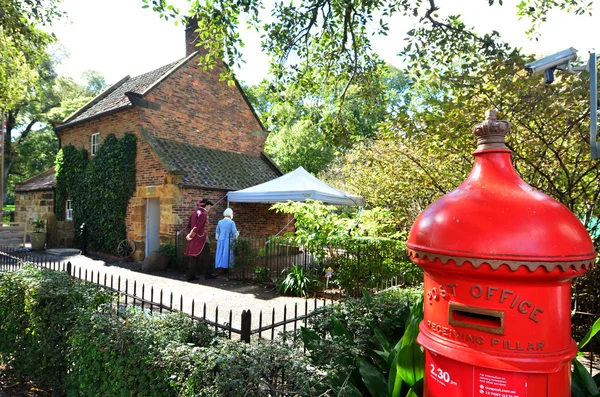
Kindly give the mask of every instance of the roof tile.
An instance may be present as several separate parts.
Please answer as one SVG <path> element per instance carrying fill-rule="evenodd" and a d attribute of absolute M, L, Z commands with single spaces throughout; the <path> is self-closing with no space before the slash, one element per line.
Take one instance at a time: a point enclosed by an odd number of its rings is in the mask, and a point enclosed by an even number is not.
<path fill-rule="evenodd" d="M 166 73 L 178 64 L 181 60 L 174 62 L 139 76 L 124 80 L 118 87 L 111 87 L 113 90 L 103 98 L 94 103 L 92 102 L 90 106 L 82 109 L 76 114 L 70 117 L 66 123 L 60 125 L 61 128 L 87 119 L 103 113 L 129 105 L 130 101 L 124 93 L 131 92 L 142 94 Z"/>
<path fill-rule="evenodd" d="M 159 150 L 159 156 L 162 162 L 171 166 L 171 168 L 184 174 L 181 182 L 182 186 L 208 187 L 232 191 L 243 189 L 277 178 L 281 175 L 266 158 L 200 147 L 185 143 L 159 138 L 154 140 Z"/>
<path fill-rule="evenodd" d="M 56 186 L 55 169 L 51 168 L 38 175 L 35 176 L 21 183 L 16 184 L 15 188 L 15 192 L 24 192 L 33 191 L 50 190 Z"/>

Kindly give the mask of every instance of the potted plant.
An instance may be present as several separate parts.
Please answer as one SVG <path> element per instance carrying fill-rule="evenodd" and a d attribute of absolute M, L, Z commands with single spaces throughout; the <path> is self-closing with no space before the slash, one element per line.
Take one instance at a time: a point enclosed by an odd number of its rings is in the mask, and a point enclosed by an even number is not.
<path fill-rule="evenodd" d="M 32 250 L 43 250 L 45 245 L 46 240 L 45 221 L 41 219 L 36 219 L 32 222 L 34 230 L 30 235 L 31 242 L 31 246 Z"/>

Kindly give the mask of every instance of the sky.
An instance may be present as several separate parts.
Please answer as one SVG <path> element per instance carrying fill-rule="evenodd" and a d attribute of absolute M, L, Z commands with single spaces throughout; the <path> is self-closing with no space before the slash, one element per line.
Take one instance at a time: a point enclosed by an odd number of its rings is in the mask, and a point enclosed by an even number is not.
<path fill-rule="evenodd" d="M 183 25 L 175 26 L 173 20 L 166 21 L 150 9 L 142 9 L 142 0 L 63 0 L 60 7 L 68 13 L 68 20 L 56 23 L 47 29 L 57 36 L 67 57 L 57 69 L 59 75 L 71 77 L 79 81 L 84 70 L 96 70 L 105 76 L 107 83 L 111 84 L 128 75 L 137 76 L 184 57 L 185 51 Z M 580 59 L 587 60 L 587 52 L 595 48 L 600 24 L 600 5 L 596 5 L 593 17 L 569 15 L 563 12 L 553 12 L 541 30 L 539 41 L 530 41 L 524 33 L 528 28 L 527 21 L 517 21 L 515 0 L 504 0 L 504 6 L 488 6 L 487 0 L 470 0 L 466 1 L 438 0 L 442 16 L 445 10 L 461 14 L 467 26 L 474 26 L 479 34 L 498 30 L 506 42 L 523 48 L 525 52 L 545 56 L 572 47 L 577 48 Z M 260 36 L 255 32 L 246 31 L 243 36 L 246 46 L 243 52 L 246 62 L 241 69 L 235 71 L 237 77 L 248 84 L 256 84 L 268 74 L 268 59 L 260 50 Z M 404 45 L 405 32 L 411 28 L 414 21 L 396 16 L 390 23 L 390 31 L 387 37 L 374 39 L 373 48 L 385 62 L 401 67 L 401 59 L 397 55 Z M 174 4 L 184 8 L 187 0 L 172 0 Z"/>

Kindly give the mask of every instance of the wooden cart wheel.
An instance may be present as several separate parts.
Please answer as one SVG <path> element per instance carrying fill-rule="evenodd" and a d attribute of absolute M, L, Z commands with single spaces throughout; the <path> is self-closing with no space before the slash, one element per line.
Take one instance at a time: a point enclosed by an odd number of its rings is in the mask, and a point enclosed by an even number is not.
<path fill-rule="evenodd" d="M 132 256 L 136 249 L 135 243 L 131 240 L 129 240 L 125 239 L 120 242 L 117 248 L 117 252 L 120 258 L 128 258 Z"/>

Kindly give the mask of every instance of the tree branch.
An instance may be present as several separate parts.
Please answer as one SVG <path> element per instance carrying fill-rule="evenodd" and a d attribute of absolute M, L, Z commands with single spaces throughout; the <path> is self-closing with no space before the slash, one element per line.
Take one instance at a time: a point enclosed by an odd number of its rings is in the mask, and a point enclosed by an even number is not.
<path fill-rule="evenodd" d="M 23 132 L 21 134 L 18 139 L 17 144 L 19 144 L 23 142 L 29 134 L 31 132 L 32 128 L 38 121 L 39 120 L 32 119 L 34 120 L 30 120 L 30 121 Z"/>
<path fill-rule="evenodd" d="M 488 44 L 485 40 L 481 38 L 474 33 L 468 30 L 463 30 L 437 20 L 438 19 L 434 19 L 433 14 L 437 11 L 439 11 L 439 6 L 438 8 L 434 0 L 429 0 L 429 8 L 422 19 L 428 19 L 434 27 L 441 28 L 441 30 L 445 32 L 447 30 L 460 34 L 464 34 L 481 43 L 482 44 Z"/>

